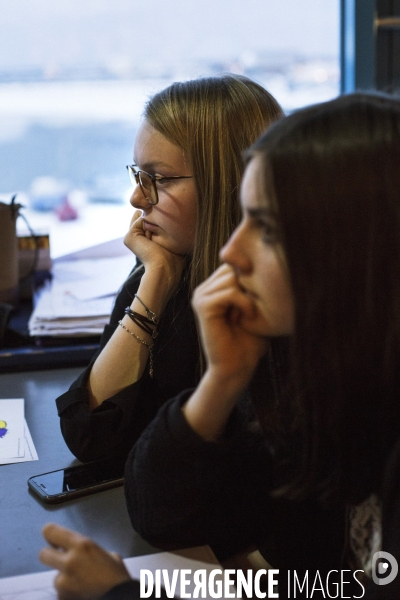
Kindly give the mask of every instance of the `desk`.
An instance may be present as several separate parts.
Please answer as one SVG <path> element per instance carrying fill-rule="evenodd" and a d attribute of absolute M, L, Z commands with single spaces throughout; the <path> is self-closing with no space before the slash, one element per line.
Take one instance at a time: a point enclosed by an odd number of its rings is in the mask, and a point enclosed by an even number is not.
<path fill-rule="evenodd" d="M 51 521 L 78 531 L 92 538 L 107 549 L 119 552 L 122 557 L 135 556 L 152 553 L 156 550 L 148 544 L 132 529 L 126 509 L 122 487 L 116 488 L 54 506 L 42 504 L 28 489 L 27 480 L 30 476 L 72 465 L 76 460 L 65 444 L 61 433 L 54 399 L 66 390 L 82 369 L 64 369 L 6 374 L 0 375 L 0 398 L 25 398 L 25 416 L 39 457 L 37 461 L 0 466 L 0 577 L 36 572 L 47 569 L 38 560 L 38 552 L 45 545 L 40 531 L 44 524 Z"/>

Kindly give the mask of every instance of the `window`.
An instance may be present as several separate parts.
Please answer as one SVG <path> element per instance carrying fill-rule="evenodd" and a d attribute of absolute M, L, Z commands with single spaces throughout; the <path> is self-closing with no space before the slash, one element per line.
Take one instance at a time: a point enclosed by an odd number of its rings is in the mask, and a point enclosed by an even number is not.
<path fill-rule="evenodd" d="M 341 87 L 343 92 L 351 92 L 357 90 L 371 90 L 375 89 L 389 93 L 398 93 L 400 86 L 400 0 L 341 0 L 342 24 L 341 29 L 342 83 Z"/>
<path fill-rule="evenodd" d="M 34 229 L 50 230 L 53 257 L 81 247 L 123 235 L 127 228 L 132 210 L 128 203 L 130 188 L 124 165 L 131 163 L 133 142 L 143 105 L 148 95 L 176 80 L 229 71 L 246 74 L 264 84 L 287 110 L 336 96 L 339 88 L 339 0 L 190 0 L 155 0 L 148 6 L 136 0 L 65 0 L 59 3 L 52 0 L 0 0 L 0 191 L 3 199 L 17 192 Z M 62 222 L 54 211 L 64 209 L 63 217 L 68 216 L 68 204 L 78 213 L 78 219 Z"/>
<path fill-rule="evenodd" d="M 400 89 L 400 0 L 377 0 L 376 20 L 375 24 L 376 28 L 376 57 L 375 80 L 377 89 L 390 93 L 394 92 L 398 93 Z"/>

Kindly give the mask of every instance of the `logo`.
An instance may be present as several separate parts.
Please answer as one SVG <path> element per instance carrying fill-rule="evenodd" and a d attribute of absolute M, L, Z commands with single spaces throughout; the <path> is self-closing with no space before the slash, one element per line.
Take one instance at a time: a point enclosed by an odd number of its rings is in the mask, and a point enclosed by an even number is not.
<path fill-rule="evenodd" d="M 378 585 L 386 585 L 390 583 L 394 580 L 398 573 L 398 562 L 392 554 L 383 551 L 379 551 L 373 555 L 372 564 L 372 577 L 374 582 Z"/>
<path fill-rule="evenodd" d="M 7 424 L 4 420 L 0 420 L 0 438 L 3 438 L 6 434 L 8 430 L 7 428 Z"/>

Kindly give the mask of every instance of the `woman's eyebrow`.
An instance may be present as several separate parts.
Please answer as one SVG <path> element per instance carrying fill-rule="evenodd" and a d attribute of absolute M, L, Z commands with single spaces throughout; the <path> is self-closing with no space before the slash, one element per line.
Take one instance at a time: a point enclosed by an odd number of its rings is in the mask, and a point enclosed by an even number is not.
<path fill-rule="evenodd" d="M 174 167 L 162 161 L 147 161 L 149 162 L 145 162 L 140 165 L 143 170 L 147 170 L 151 169 L 156 170 L 154 169 L 161 168 L 174 169 Z M 133 158 L 134 162 L 133 164 L 139 166 L 138 162 Z"/>
<path fill-rule="evenodd" d="M 245 209 L 250 217 L 255 218 L 272 218 L 276 219 L 276 212 L 268 208 L 259 207 L 255 208 L 249 208 Z"/>

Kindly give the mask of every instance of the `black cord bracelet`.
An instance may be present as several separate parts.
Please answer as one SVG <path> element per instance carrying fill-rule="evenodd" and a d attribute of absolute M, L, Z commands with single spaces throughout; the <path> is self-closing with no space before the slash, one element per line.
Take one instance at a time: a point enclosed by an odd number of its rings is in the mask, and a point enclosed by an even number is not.
<path fill-rule="evenodd" d="M 154 322 L 143 315 L 134 311 L 132 311 L 130 307 L 126 307 L 125 312 L 136 325 L 155 339 L 158 333 L 157 330 L 156 325 Z"/>
<path fill-rule="evenodd" d="M 156 325 L 158 324 L 158 322 L 157 315 L 147 307 L 137 294 L 134 294 L 134 297 L 141 303 L 144 308 L 149 319 Z"/>

